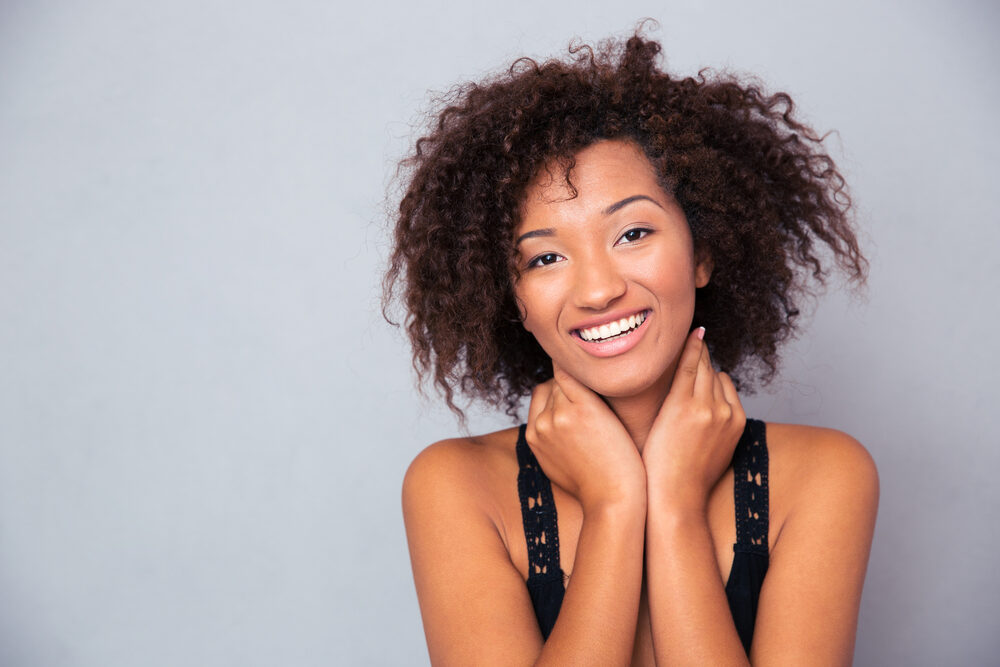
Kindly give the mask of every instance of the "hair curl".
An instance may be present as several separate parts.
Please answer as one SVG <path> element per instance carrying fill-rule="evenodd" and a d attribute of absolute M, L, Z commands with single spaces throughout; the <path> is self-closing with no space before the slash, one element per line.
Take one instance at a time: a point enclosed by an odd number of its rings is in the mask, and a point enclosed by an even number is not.
<path fill-rule="evenodd" d="M 795 331 L 799 299 L 808 292 L 810 278 L 822 285 L 829 272 L 819 256 L 823 245 L 853 281 L 864 282 L 867 269 L 848 215 L 852 204 L 844 181 L 815 131 L 793 117 L 793 100 L 783 92 L 767 96 L 758 84 L 723 75 L 675 78 L 657 67 L 661 45 L 637 33 L 624 43 L 609 41 L 597 48 L 571 44 L 566 60 L 518 59 L 507 71 L 483 81 L 459 86 L 446 96 L 429 133 L 418 140 L 411 155 L 399 164 L 406 184 L 395 223 L 394 244 L 384 282 L 384 306 L 388 308 L 401 281 L 415 368 L 421 376 L 431 371 L 449 406 L 462 416 L 453 398 L 455 390 L 501 407 L 514 417 L 521 398 L 552 375 L 551 360 L 521 323 L 514 295 L 513 235 L 526 189 L 540 169 L 556 160 L 564 166 L 568 183 L 575 153 L 601 139 L 626 139 L 640 146 L 658 174 L 663 188 L 674 196 L 688 219 L 697 252 L 711 256 L 714 266 L 711 282 L 697 292 L 693 326 L 706 326 L 712 334 L 709 345 L 713 360 L 745 390 L 756 380 L 770 381 L 778 366 L 778 345 Z"/>

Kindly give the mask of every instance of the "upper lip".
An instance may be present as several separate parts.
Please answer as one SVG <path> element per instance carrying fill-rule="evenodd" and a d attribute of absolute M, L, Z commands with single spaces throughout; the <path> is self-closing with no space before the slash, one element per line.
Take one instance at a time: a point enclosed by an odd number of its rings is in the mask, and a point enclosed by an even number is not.
<path fill-rule="evenodd" d="M 634 315 L 650 311 L 646 308 L 639 308 L 637 309 L 624 309 L 592 318 L 578 323 L 573 327 L 572 331 L 577 331 L 609 324 Z"/>

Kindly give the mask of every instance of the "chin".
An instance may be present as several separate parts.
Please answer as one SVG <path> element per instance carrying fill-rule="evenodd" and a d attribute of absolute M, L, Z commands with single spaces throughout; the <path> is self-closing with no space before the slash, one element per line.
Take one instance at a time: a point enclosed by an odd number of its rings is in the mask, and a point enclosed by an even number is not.
<path fill-rule="evenodd" d="M 618 378 L 611 380 L 607 378 L 594 378 L 592 383 L 589 378 L 580 381 L 593 391 L 606 398 L 627 398 L 641 395 L 663 382 L 663 374 L 650 374 L 646 372 L 625 374 Z"/>

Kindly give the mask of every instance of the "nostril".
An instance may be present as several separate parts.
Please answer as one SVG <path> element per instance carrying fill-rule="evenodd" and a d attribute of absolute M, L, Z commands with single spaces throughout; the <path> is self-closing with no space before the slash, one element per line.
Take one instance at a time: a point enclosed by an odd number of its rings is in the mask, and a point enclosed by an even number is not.
<path fill-rule="evenodd" d="M 626 282 L 620 274 L 615 271 L 601 270 L 591 265 L 591 267 L 580 272 L 577 277 L 576 284 L 577 301 L 579 306 L 594 309 L 601 309 L 607 307 L 617 298 L 625 293 L 627 286 Z"/>

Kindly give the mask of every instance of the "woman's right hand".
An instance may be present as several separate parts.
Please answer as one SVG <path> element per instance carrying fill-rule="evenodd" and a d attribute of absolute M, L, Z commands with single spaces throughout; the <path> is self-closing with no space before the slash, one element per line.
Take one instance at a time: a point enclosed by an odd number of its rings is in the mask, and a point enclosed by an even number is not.
<path fill-rule="evenodd" d="M 554 364 L 554 378 L 536 387 L 532 394 L 526 431 L 526 438 L 541 467 L 550 480 L 574 496 L 586 511 L 604 504 L 645 499 L 646 477 L 641 456 L 624 426 L 600 396 Z"/>

